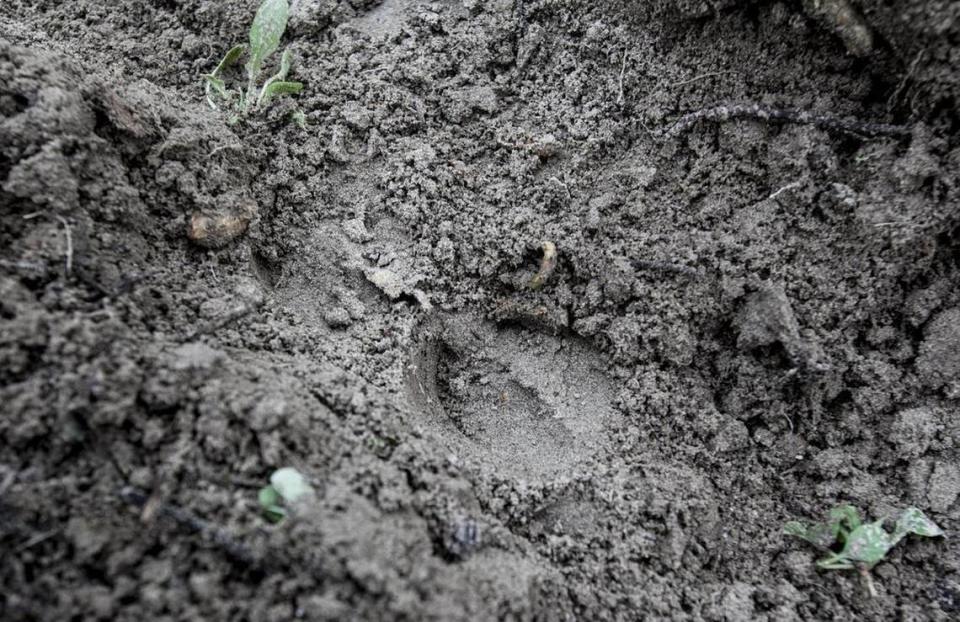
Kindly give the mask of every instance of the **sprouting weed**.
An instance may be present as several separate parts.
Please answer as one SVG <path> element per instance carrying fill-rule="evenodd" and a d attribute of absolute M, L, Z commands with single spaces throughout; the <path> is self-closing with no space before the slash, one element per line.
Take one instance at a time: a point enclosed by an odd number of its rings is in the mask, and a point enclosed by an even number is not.
<path fill-rule="evenodd" d="M 927 537 L 943 536 L 944 532 L 919 509 L 912 507 L 904 511 L 897 520 L 892 534 L 883 528 L 883 520 L 862 524 L 859 513 L 853 506 L 844 504 L 836 507 L 830 511 L 828 522 L 808 524 L 797 521 L 790 521 L 784 525 L 784 533 L 800 538 L 829 553 L 826 557 L 816 562 L 819 568 L 830 570 L 857 569 L 866 581 L 871 595 L 876 595 L 869 571 L 886 557 L 887 553 L 907 535 L 912 534 Z"/>
<path fill-rule="evenodd" d="M 249 35 L 249 46 L 238 45 L 230 49 L 212 73 L 205 77 L 207 102 L 216 110 L 219 99 L 225 102 L 236 111 L 230 122 L 236 122 L 253 111 L 267 105 L 275 96 L 299 93 L 303 87 L 301 82 L 286 81 L 293 61 L 289 49 L 282 52 L 279 70 L 258 88 L 258 80 L 266 61 L 278 48 L 289 17 L 289 0 L 264 0 L 256 13 Z M 222 75 L 249 50 L 248 58 L 245 68 L 248 80 L 246 89 L 228 90 Z"/>
<path fill-rule="evenodd" d="M 306 116 L 304 112 L 300 110 L 296 110 L 291 113 L 290 118 L 291 122 L 295 125 L 302 130 L 306 130 L 308 126 L 308 121 Z"/>
<path fill-rule="evenodd" d="M 290 467 L 286 467 L 277 470 L 270 476 L 270 484 L 261 489 L 258 494 L 258 501 L 264 513 L 265 518 L 271 522 L 278 522 L 286 517 L 288 508 L 298 502 L 314 495 L 314 491 L 303 475 L 298 471 Z"/>

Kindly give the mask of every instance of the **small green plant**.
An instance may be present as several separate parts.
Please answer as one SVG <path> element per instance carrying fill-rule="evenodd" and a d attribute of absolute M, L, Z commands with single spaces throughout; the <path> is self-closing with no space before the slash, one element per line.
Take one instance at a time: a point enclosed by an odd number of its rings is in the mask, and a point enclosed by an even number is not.
<path fill-rule="evenodd" d="M 883 520 L 863 524 L 856 508 L 845 503 L 830 510 L 828 522 L 808 524 L 793 520 L 784 525 L 785 534 L 800 538 L 829 553 L 826 557 L 816 562 L 819 568 L 830 570 L 857 569 L 864 578 L 872 596 L 876 592 L 869 572 L 875 565 L 884 559 L 887 553 L 907 535 L 913 534 L 925 537 L 943 536 L 944 532 L 919 509 L 912 507 L 905 510 L 898 519 L 892 534 L 883 528 Z"/>
<path fill-rule="evenodd" d="M 274 472 L 270 478 L 270 484 L 259 491 L 258 496 L 258 501 L 264 513 L 265 518 L 271 522 L 279 522 L 287 516 L 287 509 L 299 501 L 310 497 L 315 493 L 304 476 L 295 469 L 286 466 Z"/>
<path fill-rule="evenodd" d="M 224 72 L 236 63 L 248 49 L 243 45 L 238 45 L 230 49 L 212 73 L 205 77 L 207 101 L 214 109 L 218 109 L 217 100 L 222 100 L 234 108 L 235 114 L 230 120 L 234 122 L 253 111 L 266 105 L 278 95 L 299 93 L 303 87 L 302 83 L 287 81 L 292 61 L 289 49 L 285 50 L 281 56 L 279 71 L 258 88 L 257 82 L 266 60 L 278 49 L 280 40 L 286 28 L 289 15 L 289 0 L 264 0 L 256 14 L 249 35 L 249 57 L 245 67 L 248 81 L 246 89 L 228 90 L 223 77 Z"/>

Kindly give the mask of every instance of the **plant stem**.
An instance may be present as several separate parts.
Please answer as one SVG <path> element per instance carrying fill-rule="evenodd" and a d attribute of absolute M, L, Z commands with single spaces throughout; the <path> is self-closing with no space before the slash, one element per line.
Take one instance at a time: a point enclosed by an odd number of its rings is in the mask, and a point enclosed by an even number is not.
<path fill-rule="evenodd" d="M 867 586 L 868 592 L 871 598 L 877 598 L 877 593 L 873 579 L 869 569 L 862 566 L 859 570 L 861 576 L 864 580 Z"/>
<path fill-rule="evenodd" d="M 248 82 L 247 93 L 241 105 L 242 110 L 240 111 L 245 115 L 251 107 L 255 105 L 256 91 L 256 75 L 250 67 L 248 67 Z"/>

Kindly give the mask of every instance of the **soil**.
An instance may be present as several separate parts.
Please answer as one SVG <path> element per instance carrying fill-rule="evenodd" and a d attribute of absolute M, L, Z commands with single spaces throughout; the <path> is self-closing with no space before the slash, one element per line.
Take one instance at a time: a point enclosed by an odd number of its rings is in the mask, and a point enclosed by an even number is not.
<path fill-rule="evenodd" d="M 245 41 L 256 0 L 15 0 L 0 7 L 0 614 L 3 620 L 633 620 L 957 619 L 960 602 L 960 6 L 952 1 L 512 0 L 303 0 L 295 4 L 286 37 L 303 90 L 237 123 L 205 102 L 202 78 L 232 45 Z M 814 520 L 844 501 L 876 520 L 916 505 L 947 531 L 946 539 L 908 538 L 872 571 L 875 597 L 857 572 L 817 571 L 818 551 L 781 533 L 786 520 Z M 317 495 L 276 525 L 265 520 L 256 496 L 273 471 L 289 465 L 307 476 Z M 904 128 L 904 135 L 875 136 L 833 123 L 787 123 L 791 115 L 707 115 L 667 132 L 682 115 L 718 106 L 789 110 Z M 547 241 L 556 245 L 556 257 L 531 287 Z"/>

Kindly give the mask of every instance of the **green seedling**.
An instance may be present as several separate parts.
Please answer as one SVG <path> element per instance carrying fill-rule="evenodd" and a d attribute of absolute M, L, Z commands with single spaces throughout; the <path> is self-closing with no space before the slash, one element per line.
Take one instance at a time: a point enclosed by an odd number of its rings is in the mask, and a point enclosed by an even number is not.
<path fill-rule="evenodd" d="M 800 538 L 827 552 L 827 556 L 816 563 L 818 567 L 827 570 L 857 569 L 864 578 L 871 595 L 876 595 L 870 571 L 876 564 L 883 560 L 891 549 L 909 534 L 927 537 L 943 536 L 944 532 L 919 509 L 911 507 L 904 511 L 897 520 L 892 534 L 883 528 L 883 520 L 863 524 L 856 508 L 850 505 L 840 505 L 831 510 L 828 522 L 808 524 L 793 520 L 784 525 L 785 534 Z"/>
<path fill-rule="evenodd" d="M 222 100 L 234 109 L 235 113 L 230 122 L 235 122 L 253 111 L 266 106 L 275 96 L 299 93 L 304 86 L 301 82 L 286 81 L 293 61 L 289 48 L 282 53 L 278 72 L 269 78 L 258 88 L 258 80 L 267 59 L 278 49 L 280 40 L 286 28 L 289 15 L 289 0 L 264 0 L 256 14 L 249 35 L 249 46 L 238 45 L 230 49 L 212 73 L 205 77 L 206 98 L 211 107 L 218 109 L 218 100 Z M 250 50 L 245 68 L 248 80 L 246 89 L 228 90 L 222 75 Z"/>
<path fill-rule="evenodd" d="M 311 497 L 315 493 L 304 476 L 295 469 L 286 467 L 278 470 L 271 475 L 269 485 L 261 489 L 258 494 L 258 501 L 267 520 L 275 523 L 284 519 L 287 515 L 287 509 L 299 501 Z"/>

